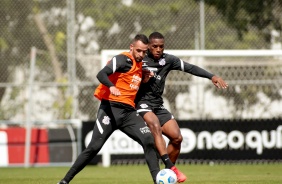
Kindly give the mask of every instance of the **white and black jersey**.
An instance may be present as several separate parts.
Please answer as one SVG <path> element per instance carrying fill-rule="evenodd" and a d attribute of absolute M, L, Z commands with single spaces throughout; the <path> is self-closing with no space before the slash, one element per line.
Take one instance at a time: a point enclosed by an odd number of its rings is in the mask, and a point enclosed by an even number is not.
<path fill-rule="evenodd" d="M 214 75 L 201 68 L 197 66 L 183 61 L 179 58 L 173 55 L 168 54 L 164 53 L 160 59 L 156 60 L 149 53 L 143 60 L 143 68 L 146 68 L 154 72 L 154 76 L 146 83 L 142 83 L 140 87 L 135 100 L 136 104 L 145 102 L 148 105 L 152 107 L 158 107 L 163 106 L 163 100 L 162 95 L 164 90 L 166 78 L 170 71 L 177 70 L 192 74 L 193 75 L 206 78 L 211 79 Z M 141 107 L 137 107 L 138 110 Z"/>

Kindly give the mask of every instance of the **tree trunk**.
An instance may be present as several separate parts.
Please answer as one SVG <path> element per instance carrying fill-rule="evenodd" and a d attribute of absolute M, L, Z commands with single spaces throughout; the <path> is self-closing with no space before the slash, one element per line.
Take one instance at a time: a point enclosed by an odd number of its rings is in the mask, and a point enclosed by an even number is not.
<path fill-rule="evenodd" d="M 35 14 L 34 16 L 34 20 L 43 38 L 43 40 L 50 54 L 52 66 L 53 66 L 54 73 L 55 77 L 55 81 L 58 82 L 62 81 L 63 77 L 63 74 L 61 66 L 57 57 L 56 52 L 55 46 L 49 34 L 44 22 L 43 21 L 40 16 L 40 14 Z M 58 106 L 59 104 L 58 110 L 63 109 L 62 107 L 64 106 L 65 96 L 62 89 L 59 88 L 58 91 L 58 95 L 57 100 Z M 59 112 L 59 117 L 57 118 L 64 118 L 64 112 Z"/>

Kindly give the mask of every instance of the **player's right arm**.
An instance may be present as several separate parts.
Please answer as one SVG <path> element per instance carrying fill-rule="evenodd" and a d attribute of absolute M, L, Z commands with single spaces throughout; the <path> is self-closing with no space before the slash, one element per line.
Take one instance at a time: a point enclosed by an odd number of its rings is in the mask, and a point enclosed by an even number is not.
<path fill-rule="evenodd" d="M 142 71 L 142 83 L 147 83 L 148 82 L 150 78 L 154 76 L 154 73 L 151 71 L 145 68 L 143 68 Z"/>
<path fill-rule="evenodd" d="M 108 87 L 112 95 L 119 96 L 120 94 L 120 92 L 111 81 L 110 81 L 108 76 L 116 72 L 119 72 L 124 73 L 130 70 L 131 67 L 130 62 L 129 62 L 127 57 L 123 55 L 117 55 L 110 60 L 104 68 L 100 70 L 96 77 L 99 81 L 99 82 Z"/>

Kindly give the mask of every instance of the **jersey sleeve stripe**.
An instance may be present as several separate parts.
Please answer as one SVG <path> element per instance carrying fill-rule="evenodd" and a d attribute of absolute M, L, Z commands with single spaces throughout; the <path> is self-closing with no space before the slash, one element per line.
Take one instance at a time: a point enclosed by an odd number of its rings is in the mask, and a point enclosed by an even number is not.
<path fill-rule="evenodd" d="M 184 64 L 183 60 L 180 59 L 181 69 L 181 71 L 184 71 Z"/>
<path fill-rule="evenodd" d="M 113 73 L 115 73 L 117 67 L 116 58 L 115 56 L 112 61 L 113 61 Z"/>

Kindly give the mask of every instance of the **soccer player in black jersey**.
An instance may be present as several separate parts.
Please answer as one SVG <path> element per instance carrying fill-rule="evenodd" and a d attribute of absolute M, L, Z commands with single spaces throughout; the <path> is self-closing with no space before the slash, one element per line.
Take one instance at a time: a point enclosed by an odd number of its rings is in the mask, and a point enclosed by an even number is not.
<path fill-rule="evenodd" d="M 146 83 L 142 83 L 140 87 L 135 100 L 137 112 L 141 115 L 149 127 L 155 139 L 155 143 L 159 153 L 166 166 L 170 168 L 174 165 L 180 153 L 181 143 L 183 139 L 178 125 L 172 114 L 163 106 L 163 100 L 162 96 L 165 85 L 165 80 L 169 72 L 173 70 L 177 70 L 192 74 L 193 75 L 205 78 L 210 79 L 217 88 L 227 88 L 228 86 L 226 82 L 221 78 L 199 67 L 183 61 L 176 56 L 164 53 L 165 40 L 163 35 L 158 32 L 153 32 L 149 37 L 149 47 L 147 55 L 143 60 L 143 68 L 146 68 L 154 72 L 154 76 Z M 166 135 L 170 141 L 167 148 L 164 140 L 162 134 Z"/>

